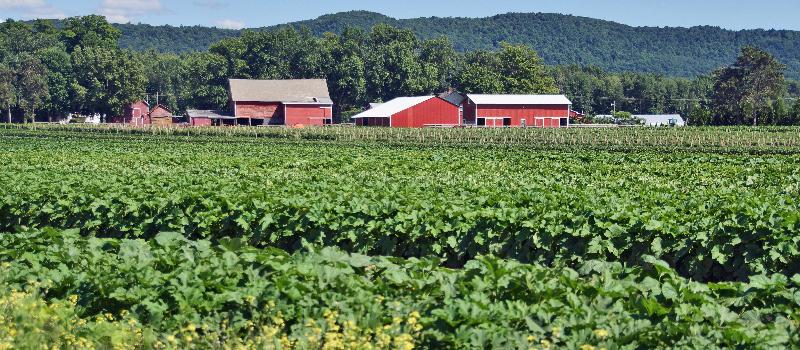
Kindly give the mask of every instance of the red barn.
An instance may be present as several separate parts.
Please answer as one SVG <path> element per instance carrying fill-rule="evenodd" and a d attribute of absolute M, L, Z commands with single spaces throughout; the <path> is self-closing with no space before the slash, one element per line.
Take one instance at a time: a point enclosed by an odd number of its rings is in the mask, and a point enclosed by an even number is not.
<path fill-rule="evenodd" d="M 188 124 L 192 126 L 201 126 L 224 125 L 225 121 L 235 120 L 235 118 L 231 116 L 226 116 L 223 111 L 209 110 L 187 110 L 186 115 L 188 118 Z"/>
<path fill-rule="evenodd" d="M 138 100 L 125 107 L 124 110 L 123 116 L 117 117 L 112 118 L 112 122 L 115 123 L 139 125 L 145 125 L 150 124 L 150 120 L 149 116 L 150 106 L 146 102 L 142 100 Z"/>
<path fill-rule="evenodd" d="M 374 107 L 352 117 L 356 124 L 360 126 L 381 126 L 415 128 L 431 126 L 455 126 L 461 124 L 460 106 L 442 98 L 434 96 L 421 96 L 419 97 L 400 97 Z"/>
<path fill-rule="evenodd" d="M 149 115 L 152 126 L 169 126 L 173 124 L 173 113 L 169 109 L 164 106 L 159 104 L 151 110 Z"/>
<path fill-rule="evenodd" d="M 251 125 L 323 125 L 331 123 L 333 103 L 329 94 L 326 79 L 267 80 L 229 79 L 229 103 L 238 124 Z"/>
<path fill-rule="evenodd" d="M 467 94 L 463 109 L 465 123 L 473 125 L 487 127 L 523 127 L 527 126 L 542 127 L 564 127 L 569 125 L 569 121 L 571 101 L 565 95 L 491 95 Z"/>

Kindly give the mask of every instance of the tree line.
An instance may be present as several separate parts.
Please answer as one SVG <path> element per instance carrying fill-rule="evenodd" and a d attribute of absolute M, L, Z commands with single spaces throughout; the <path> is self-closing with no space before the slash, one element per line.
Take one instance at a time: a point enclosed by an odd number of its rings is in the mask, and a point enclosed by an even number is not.
<path fill-rule="evenodd" d="M 270 31 L 245 31 L 239 36 L 218 41 L 206 51 L 178 54 L 153 51 L 139 52 L 119 48 L 120 31 L 99 16 L 67 18 L 58 29 L 49 21 L 20 22 L 10 20 L 0 25 L 0 107 L 9 119 L 40 120 L 72 113 L 118 115 L 126 104 L 147 97 L 153 105 L 157 101 L 178 113 L 186 109 L 225 109 L 227 102 L 227 79 L 232 78 L 272 79 L 327 78 L 337 120 L 343 120 L 371 102 L 387 101 L 394 97 L 433 94 L 452 88 L 468 93 L 564 93 L 574 101 L 573 109 L 591 114 L 607 114 L 616 104 L 616 109 L 636 113 L 682 113 L 693 124 L 800 124 L 800 103 L 788 98 L 799 89 L 796 82 L 786 82 L 783 76 L 784 66 L 766 52 L 750 47 L 743 49 L 738 61 L 709 75 L 692 78 L 676 78 L 644 73 L 610 73 L 595 67 L 567 66 L 547 66 L 537 52 L 527 45 L 501 43 L 498 50 L 475 50 L 460 54 L 446 36 L 422 40 L 410 30 L 378 23 L 370 31 L 348 26 L 338 34 L 329 33 L 319 36 L 307 29 L 284 28 Z"/>
<path fill-rule="evenodd" d="M 693 77 L 699 74 L 706 74 L 733 61 L 741 47 L 750 45 L 766 49 L 788 65 L 787 76 L 797 80 L 800 76 L 800 31 L 782 30 L 743 30 L 735 31 L 709 26 L 686 28 L 672 28 L 634 27 L 608 21 L 568 15 L 540 13 L 511 13 L 482 18 L 439 18 L 435 17 L 404 19 L 395 19 L 378 13 L 363 11 L 351 11 L 320 16 L 314 19 L 255 29 L 260 30 L 272 30 L 290 27 L 298 28 L 306 27 L 319 37 L 328 32 L 340 34 L 348 27 L 356 27 L 367 31 L 379 24 L 388 24 L 399 28 L 410 29 L 422 39 L 434 39 L 446 34 L 458 52 L 499 49 L 503 41 L 530 45 L 549 65 L 593 65 L 612 72 L 624 72 L 629 71 L 659 73 L 670 76 Z M 224 38 L 239 36 L 242 31 L 202 27 L 153 26 L 145 24 L 115 24 L 122 32 L 120 47 L 141 51 L 152 49 L 161 52 L 182 53 L 192 51 L 206 51 L 210 45 Z"/>

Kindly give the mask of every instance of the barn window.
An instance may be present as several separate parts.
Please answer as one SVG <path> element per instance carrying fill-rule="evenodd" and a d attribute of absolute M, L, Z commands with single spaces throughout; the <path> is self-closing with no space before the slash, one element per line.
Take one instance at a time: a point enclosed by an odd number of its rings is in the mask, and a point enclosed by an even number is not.
<path fill-rule="evenodd" d="M 480 126 L 485 126 L 486 124 L 486 119 L 484 118 L 477 118 L 477 125 Z"/>
<path fill-rule="evenodd" d="M 568 118 L 561 118 L 560 121 L 560 126 L 564 126 L 564 127 L 568 126 Z"/>
<path fill-rule="evenodd" d="M 522 127 L 526 127 L 526 119 L 522 118 L 524 119 L 521 119 L 520 124 Z"/>
<path fill-rule="evenodd" d="M 511 118 L 503 118 L 503 126 L 511 126 Z"/>

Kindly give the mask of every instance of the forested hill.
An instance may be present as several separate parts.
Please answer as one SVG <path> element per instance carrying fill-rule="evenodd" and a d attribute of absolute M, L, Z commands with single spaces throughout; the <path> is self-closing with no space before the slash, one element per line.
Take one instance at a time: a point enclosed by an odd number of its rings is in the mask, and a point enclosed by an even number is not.
<path fill-rule="evenodd" d="M 261 30 L 292 26 L 305 26 L 318 35 L 328 31 L 339 33 L 348 25 L 368 29 L 381 22 L 413 30 L 423 39 L 447 35 L 459 51 L 496 48 L 503 41 L 528 44 L 536 49 L 548 64 L 571 64 L 594 65 L 610 71 L 631 71 L 661 73 L 672 76 L 694 76 L 707 73 L 734 60 L 741 46 L 753 45 L 767 50 L 788 66 L 787 77 L 800 79 L 800 32 L 785 30 L 751 30 L 733 31 L 709 26 L 686 28 L 633 27 L 613 22 L 569 15 L 533 13 L 512 13 L 483 18 L 431 18 L 396 19 L 372 12 L 356 11 L 325 15 L 316 19 L 257 29 Z M 162 51 L 182 52 L 189 50 L 202 50 L 221 38 L 238 35 L 239 31 L 199 27 L 180 27 L 137 25 L 117 25 L 123 32 L 121 46 L 142 50 L 152 48 Z"/>

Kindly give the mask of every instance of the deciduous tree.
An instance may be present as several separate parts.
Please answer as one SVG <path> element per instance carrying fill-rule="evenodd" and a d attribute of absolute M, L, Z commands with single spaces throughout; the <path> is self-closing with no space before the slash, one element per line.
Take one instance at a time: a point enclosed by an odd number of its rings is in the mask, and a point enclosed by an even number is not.
<path fill-rule="evenodd" d="M 5 109 L 8 123 L 11 123 L 11 109 L 16 103 L 16 92 L 14 84 L 15 79 L 15 75 L 11 68 L 4 64 L 0 63 L 0 108 Z"/>
<path fill-rule="evenodd" d="M 767 114 L 770 108 L 771 101 L 781 97 L 785 87 L 785 82 L 783 73 L 785 66 L 769 53 L 753 47 L 745 47 L 733 65 L 714 71 L 715 80 L 713 98 L 713 105 L 717 124 L 746 124 L 759 125 L 759 117 Z"/>

